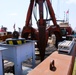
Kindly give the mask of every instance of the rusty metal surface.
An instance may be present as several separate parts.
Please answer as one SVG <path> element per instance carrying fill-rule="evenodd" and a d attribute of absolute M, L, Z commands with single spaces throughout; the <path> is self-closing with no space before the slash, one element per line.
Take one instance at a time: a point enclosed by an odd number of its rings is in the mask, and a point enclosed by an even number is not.
<path fill-rule="evenodd" d="M 74 45 L 73 49 L 70 55 L 63 54 L 59 53 L 56 51 L 45 59 L 42 63 L 41 63 L 35 68 L 30 72 L 29 73 L 28 75 L 72 75 L 73 65 L 74 65 L 74 61 L 76 50 L 76 45 Z M 54 70 L 50 70 L 50 66 L 51 60 L 54 60 L 54 64 L 55 68 Z"/>

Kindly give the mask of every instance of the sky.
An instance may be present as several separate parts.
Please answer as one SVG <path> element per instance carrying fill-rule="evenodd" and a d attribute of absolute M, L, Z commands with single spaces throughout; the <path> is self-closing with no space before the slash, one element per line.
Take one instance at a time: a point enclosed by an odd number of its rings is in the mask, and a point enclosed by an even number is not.
<path fill-rule="evenodd" d="M 22 29 L 25 24 L 27 12 L 30 0 L 0 0 L 0 29 L 2 25 L 5 27 L 7 27 L 7 31 L 14 31 L 13 27 L 14 23 L 17 31 L 19 26 L 21 29 Z M 52 4 L 55 14 L 56 18 L 60 19 L 64 19 L 64 13 L 65 11 L 65 15 L 66 13 L 69 9 L 69 22 L 71 26 L 75 31 L 76 27 L 76 0 L 52 0 Z M 32 25 L 35 27 L 36 27 L 36 25 Z"/>

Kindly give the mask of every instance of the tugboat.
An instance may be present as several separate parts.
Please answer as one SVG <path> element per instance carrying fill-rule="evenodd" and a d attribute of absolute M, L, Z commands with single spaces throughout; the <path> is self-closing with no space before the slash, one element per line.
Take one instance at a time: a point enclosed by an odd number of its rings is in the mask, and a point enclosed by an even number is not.
<path fill-rule="evenodd" d="M 0 30 L 0 42 L 4 41 L 8 38 L 11 38 L 12 36 L 12 32 L 7 32 L 7 27 L 3 27 L 3 25 Z"/>
<path fill-rule="evenodd" d="M 63 22 L 59 24 L 60 28 L 62 32 L 62 36 L 64 36 L 71 35 L 73 31 L 69 23 L 67 22 Z"/>

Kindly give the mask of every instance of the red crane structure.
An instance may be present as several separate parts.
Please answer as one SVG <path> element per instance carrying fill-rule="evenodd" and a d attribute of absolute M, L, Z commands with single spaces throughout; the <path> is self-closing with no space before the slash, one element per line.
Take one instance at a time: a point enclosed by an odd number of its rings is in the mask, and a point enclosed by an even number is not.
<path fill-rule="evenodd" d="M 56 37 L 56 47 L 58 43 L 58 42 L 62 40 L 62 37 L 59 25 L 58 26 L 56 20 L 55 16 L 54 11 L 52 7 L 52 5 L 50 1 L 51 0 L 30 0 L 30 2 L 27 14 L 26 18 L 26 22 L 24 27 L 23 28 L 21 36 L 22 37 L 26 39 L 29 39 L 29 34 L 31 36 L 31 40 L 37 40 L 37 46 L 39 49 L 41 60 L 42 62 L 44 59 L 45 55 L 45 51 L 47 44 L 48 38 L 50 35 L 50 34 L 54 33 Z M 37 21 L 36 17 L 35 13 L 34 16 L 37 22 L 37 25 L 38 29 L 35 29 L 32 25 L 32 18 L 33 10 L 35 6 L 38 6 L 39 12 L 38 16 L 39 14 L 39 18 Z M 50 17 L 47 19 L 48 18 L 44 19 L 44 14 L 45 16 L 44 11 L 44 6 L 46 3 L 46 7 L 47 13 L 48 13 Z M 53 23 L 54 24 L 48 27 L 47 25 L 47 21 L 52 21 Z"/>

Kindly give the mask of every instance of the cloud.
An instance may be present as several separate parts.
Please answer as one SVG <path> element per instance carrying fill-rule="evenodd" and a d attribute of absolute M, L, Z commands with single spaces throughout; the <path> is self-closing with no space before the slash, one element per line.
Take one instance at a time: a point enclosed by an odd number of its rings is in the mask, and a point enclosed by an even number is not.
<path fill-rule="evenodd" d="M 67 0 L 66 3 L 71 4 L 76 4 L 76 0 Z"/>
<path fill-rule="evenodd" d="M 17 16 L 19 14 L 15 13 L 11 13 L 8 15 L 13 16 Z"/>

